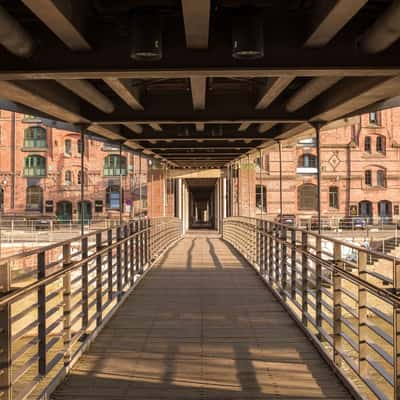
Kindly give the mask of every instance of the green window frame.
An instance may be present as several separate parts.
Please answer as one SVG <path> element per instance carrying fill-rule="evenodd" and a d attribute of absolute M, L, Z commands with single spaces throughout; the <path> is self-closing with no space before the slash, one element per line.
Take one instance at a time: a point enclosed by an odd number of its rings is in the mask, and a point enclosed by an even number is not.
<path fill-rule="evenodd" d="M 47 133 L 46 129 L 40 126 L 31 126 L 27 128 L 26 128 L 24 132 L 24 147 L 27 148 L 47 148 Z"/>
<path fill-rule="evenodd" d="M 46 158 L 38 155 L 30 155 L 25 158 L 24 167 L 24 175 L 28 177 L 42 177 L 46 176 Z"/>
<path fill-rule="evenodd" d="M 127 164 L 126 157 L 117 155 L 110 155 L 104 158 L 104 176 L 121 176 L 119 175 L 126 176 L 127 174 Z"/>

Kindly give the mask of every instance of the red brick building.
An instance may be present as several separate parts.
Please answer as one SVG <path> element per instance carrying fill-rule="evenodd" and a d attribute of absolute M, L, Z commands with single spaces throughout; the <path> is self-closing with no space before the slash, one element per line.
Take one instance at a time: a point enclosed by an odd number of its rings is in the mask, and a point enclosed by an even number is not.
<path fill-rule="evenodd" d="M 384 111 L 361 115 L 355 123 L 349 124 L 344 123 L 338 128 L 326 129 L 321 132 L 321 203 L 322 217 L 341 217 L 349 215 L 361 215 L 379 219 L 399 219 L 400 195 L 400 108 L 392 108 Z M 237 164 L 238 172 L 232 168 L 233 184 L 232 194 L 234 215 L 267 216 L 274 219 L 280 211 L 279 170 L 279 154 L 278 145 L 262 150 L 261 157 L 254 156 Z M 294 214 L 305 221 L 315 214 L 317 207 L 317 176 L 316 143 L 311 130 L 309 136 L 305 135 L 304 139 L 290 142 L 282 142 L 283 207 L 282 214 Z"/>
<path fill-rule="evenodd" d="M 80 183 L 82 179 L 80 169 L 82 147 L 79 134 L 61 130 L 43 125 L 41 120 L 34 117 L 1 110 L 0 117 L 0 206 L 3 211 L 3 215 L 31 217 L 46 215 L 62 220 L 78 219 L 80 215 Z M 151 215 L 169 215 L 173 207 L 169 206 L 171 199 L 158 197 L 158 192 L 163 184 L 169 187 L 169 197 L 172 192 L 172 180 L 167 179 L 167 171 L 154 160 L 150 160 L 131 152 L 123 151 L 121 159 L 118 146 L 104 143 L 87 134 L 84 149 L 84 178 L 85 201 L 82 209 L 86 218 L 119 218 L 121 192 L 124 216 Z M 122 182 L 122 191 L 119 190 Z"/>

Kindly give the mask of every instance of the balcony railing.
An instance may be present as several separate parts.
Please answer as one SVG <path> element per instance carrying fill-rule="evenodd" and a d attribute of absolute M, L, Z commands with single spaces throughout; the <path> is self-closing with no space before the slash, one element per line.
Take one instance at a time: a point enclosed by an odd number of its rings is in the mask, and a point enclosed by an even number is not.
<path fill-rule="evenodd" d="M 223 230 L 223 237 L 239 251 L 253 266 L 276 296 L 336 372 L 358 398 L 399 399 L 400 373 L 398 369 L 400 362 L 400 259 L 375 252 L 308 231 L 269 221 L 238 217 L 224 219 Z M 368 265 L 367 259 L 378 255 L 379 260 L 378 264 Z"/>
<path fill-rule="evenodd" d="M 6 293 L 0 300 L 0 361 L 1 365 L 0 388 L 2 399 L 23 399 L 29 396 L 47 398 L 109 319 L 140 281 L 154 260 L 181 237 L 180 221 L 175 218 L 161 218 L 153 220 L 135 220 L 121 226 L 100 230 L 83 236 L 0 260 L 0 278 L 1 290 Z"/>

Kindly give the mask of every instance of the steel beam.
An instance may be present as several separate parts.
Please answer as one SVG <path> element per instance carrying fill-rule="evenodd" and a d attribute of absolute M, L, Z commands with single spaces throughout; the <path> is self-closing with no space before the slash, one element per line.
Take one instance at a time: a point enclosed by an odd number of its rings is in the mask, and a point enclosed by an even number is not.
<path fill-rule="evenodd" d="M 311 32 L 305 43 L 305 47 L 322 47 L 329 43 L 336 35 L 354 16 L 367 2 L 369 0 L 319 0 L 315 5 L 314 14 L 310 30 Z"/>
<path fill-rule="evenodd" d="M 204 0 L 200 1 L 196 0 L 182 0 L 182 7 L 184 24 L 185 28 L 186 44 L 188 48 L 208 48 L 209 35 L 210 5 L 210 0 Z"/>
<path fill-rule="evenodd" d="M 81 32 L 82 26 L 82 16 L 80 12 L 85 2 L 84 1 L 62 0 L 22 0 L 23 3 L 71 50 L 78 51 L 91 50 L 91 47 Z"/>
<path fill-rule="evenodd" d="M 294 76 L 283 76 L 278 78 L 270 78 L 265 86 L 260 93 L 260 97 L 257 103 L 256 108 L 257 110 L 261 110 L 266 108 L 270 106 L 273 101 L 283 92 L 294 79 Z"/>
<path fill-rule="evenodd" d="M 104 80 L 107 85 L 130 107 L 134 110 L 142 110 L 144 109 L 140 101 L 140 96 L 138 88 L 131 87 L 127 81 L 125 80 L 114 78 L 106 78 Z"/>

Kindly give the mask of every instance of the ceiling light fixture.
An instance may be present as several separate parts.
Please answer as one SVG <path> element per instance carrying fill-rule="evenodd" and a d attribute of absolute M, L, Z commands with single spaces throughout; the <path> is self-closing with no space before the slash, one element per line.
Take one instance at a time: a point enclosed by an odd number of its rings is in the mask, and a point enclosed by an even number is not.
<path fill-rule="evenodd" d="M 145 10 L 136 10 L 132 19 L 132 47 L 130 55 L 131 58 L 137 61 L 157 61 L 162 59 L 162 23 L 161 16 L 153 11 Z"/>
<path fill-rule="evenodd" d="M 258 59 L 264 57 L 264 24 L 263 17 L 255 7 L 243 7 L 239 9 L 240 15 L 233 17 L 232 26 L 232 57 L 238 59 Z"/>

